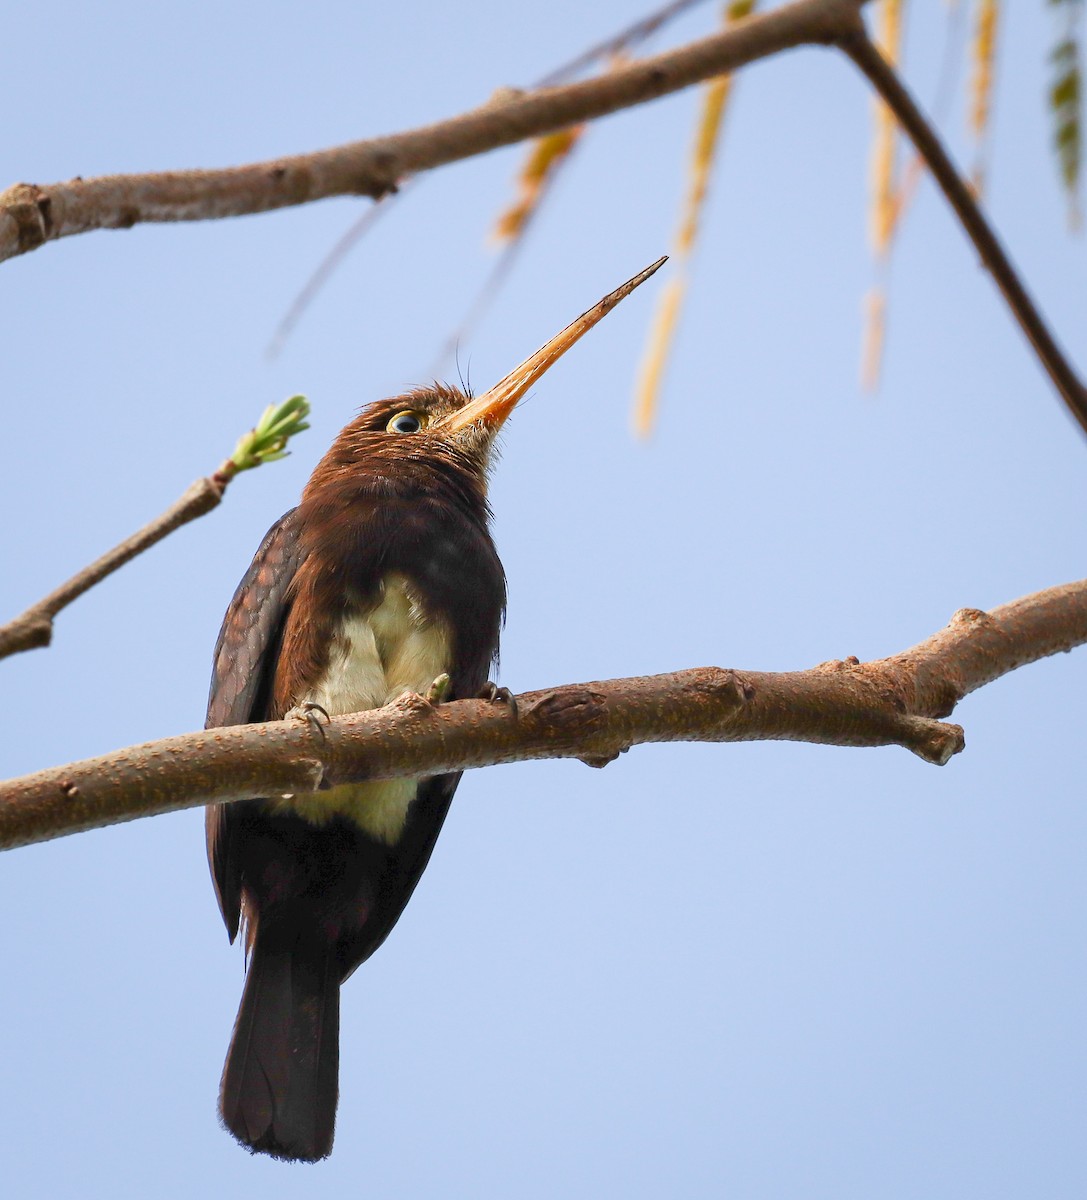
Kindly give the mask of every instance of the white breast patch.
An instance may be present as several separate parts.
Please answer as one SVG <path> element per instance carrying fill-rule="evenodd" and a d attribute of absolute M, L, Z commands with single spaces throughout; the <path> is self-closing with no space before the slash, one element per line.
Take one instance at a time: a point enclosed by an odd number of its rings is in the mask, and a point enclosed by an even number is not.
<path fill-rule="evenodd" d="M 380 600 L 368 611 L 346 617 L 333 643 L 325 677 L 302 701 L 319 705 L 331 716 L 378 708 L 409 691 L 425 693 L 437 677 L 450 669 L 451 636 L 444 622 L 429 618 L 407 578 L 393 572 L 383 578 Z M 374 837 L 391 844 L 400 837 L 418 779 L 399 779 L 372 783 L 340 785 L 324 792 L 283 797 L 275 806 L 291 808 L 313 823 L 322 824 L 336 814 L 346 815 Z"/>

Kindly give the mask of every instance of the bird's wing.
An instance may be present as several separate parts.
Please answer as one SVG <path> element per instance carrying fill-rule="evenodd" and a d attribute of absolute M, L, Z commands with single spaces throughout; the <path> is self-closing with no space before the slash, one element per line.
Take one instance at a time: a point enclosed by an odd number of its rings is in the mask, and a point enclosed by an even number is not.
<path fill-rule="evenodd" d="M 210 728 L 260 721 L 265 717 L 278 645 L 288 608 L 288 590 L 299 565 L 298 531 L 293 508 L 271 527 L 237 589 L 224 618 L 214 654 L 213 669 L 205 727 Z M 209 864 L 221 911 L 232 941 L 237 934 L 240 916 L 240 880 L 234 861 L 236 822 L 233 804 L 215 804 L 206 809 L 206 829 Z"/>
<path fill-rule="evenodd" d="M 262 719 L 274 663 L 274 652 L 287 610 L 286 594 L 298 567 L 296 510 L 292 509 L 270 528 L 238 586 L 225 615 L 214 653 L 213 669 L 205 728 L 242 724 Z"/>

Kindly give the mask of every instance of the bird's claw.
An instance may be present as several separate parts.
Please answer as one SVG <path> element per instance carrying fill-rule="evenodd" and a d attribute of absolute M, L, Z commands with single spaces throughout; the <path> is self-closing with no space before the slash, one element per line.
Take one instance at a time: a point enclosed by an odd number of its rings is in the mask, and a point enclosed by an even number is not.
<path fill-rule="evenodd" d="M 480 692 L 477 698 L 494 703 L 501 703 L 507 706 L 515 721 L 518 716 L 518 707 L 515 695 L 506 687 L 501 687 L 492 681 L 488 681 Z"/>
<path fill-rule="evenodd" d="M 331 720 L 330 715 L 322 705 L 314 702 L 307 701 L 290 709 L 285 715 L 284 719 L 302 721 L 306 723 L 323 738 L 325 737 L 324 726 L 329 724 Z"/>

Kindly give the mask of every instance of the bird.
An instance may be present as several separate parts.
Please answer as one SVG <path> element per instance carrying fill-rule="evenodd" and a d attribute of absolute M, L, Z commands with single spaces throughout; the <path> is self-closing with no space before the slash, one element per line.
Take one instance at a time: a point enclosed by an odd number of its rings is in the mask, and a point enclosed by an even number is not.
<path fill-rule="evenodd" d="M 506 580 L 490 531 L 487 481 L 496 435 L 521 397 L 566 350 L 664 262 L 663 258 L 611 292 L 489 390 L 474 399 L 466 390 L 438 383 L 364 406 L 335 439 L 292 508 L 266 534 L 226 613 L 214 653 L 206 728 L 304 716 L 312 720 L 381 707 L 410 691 L 437 698 L 510 697 L 491 682 L 506 603 Z M 332 1150 L 338 1094 L 340 984 L 380 946 L 401 915 L 431 855 L 461 776 L 446 775 L 333 785 L 313 793 L 257 797 L 210 805 L 206 811 L 207 853 L 216 896 L 231 942 L 241 933 L 246 957 L 245 984 L 220 1083 L 219 1112 L 225 1128 L 247 1149 L 285 1160 L 318 1161 Z"/>

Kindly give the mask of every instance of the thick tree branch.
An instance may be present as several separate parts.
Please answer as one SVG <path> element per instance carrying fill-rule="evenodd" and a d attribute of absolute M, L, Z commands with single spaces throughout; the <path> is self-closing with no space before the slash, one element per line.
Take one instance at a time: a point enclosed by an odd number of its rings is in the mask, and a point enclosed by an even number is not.
<path fill-rule="evenodd" d="M 944 764 L 965 745 L 961 728 L 941 721 L 964 695 L 1025 664 L 1087 642 L 1087 580 L 1034 594 L 990 612 L 961 609 L 945 629 L 901 654 L 863 664 L 851 659 L 790 673 L 736 672 L 707 667 L 673 674 L 554 688 L 518 696 L 516 716 L 505 704 L 470 700 L 436 706 L 412 694 L 382 709 L 335 718 L 326 725 L 294 720 L 209 730 L 150 743 L 0 784 L 0 847 L 9 848 L 138 817 L 236 798 L 310 791 L 337 783 L 418 775 L 533 759 L 574 757 L 600 767 L 628 747 L 644 742 L 794 740 L 846 746 L 902 745 L 931 763 Z"/>
<path fill-rule="evenodd" d="M 894 70 L 861 28 L 838 40 L 843 50 L 865 75 L 907 133 L 947 199 L 1056 388 L 1082 429 L 1087 433 L 1087 390 L 1056 340 L 970 190 L 955 167 L 937 135 Z"/>
<path fill-rule="evenodd" d="M 127 228 L 139 223 L 217 219 L 298 205 L 337 195 L 381 196 L 394 189 L 401 178 L 655 99 L 781 51 L 804 44 L 829 44 L 861 29 L 859 10 L 868 0 L 798 0 L 781 8 L 749 19 L 728 30 L 584 81 L 525 93 L 506 89 L 482 107 L 423 128 L 347 144 L 331 149 L 232 168 L 108 176 L 48 185 L 17 184 L 0 194 L 0 260 L 15 257 L 48 241 L 96 229 Z"/>
<path fill-rule="evenodd" d="M 5 625 L 0 627 L 0 659 L 16 653 L 50 645 L 54 618 L 62 609 L 126 563 L 183 525 L 209 512 L 220 503 L 228 482 L 237 469 L 229 460 L 215 474 L 198 480 L 166 511 Z"/>

